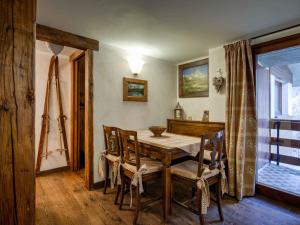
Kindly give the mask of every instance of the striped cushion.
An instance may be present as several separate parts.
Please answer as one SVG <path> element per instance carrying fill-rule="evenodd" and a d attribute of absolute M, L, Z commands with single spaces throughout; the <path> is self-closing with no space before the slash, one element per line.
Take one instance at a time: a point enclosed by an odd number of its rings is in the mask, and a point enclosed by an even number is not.
<path fill-rule="evenodd" d="M 159 161 L 146 157 L 142 157 L 141 159 L 140 157 L 140 166 L 144 165 L 145 164 L 147 168 L 146 174 L 157 172 L 162 170 L 163 166 L 163 164 Z M 125 163 L 122 165 L 124 169 L 128 170 L 133 173 L 136 173 L 137 171 L 136 167 L 137 166 L 133 165 L 127 163 Z"/>
<path fill-rule="evenodd" d="M 198 167 L 198 161 L 188 160 L 181 163 L 175 165 L 171 167 L 171 173 L 176 175 L 190 179 L 195 180 L 199 179 L 198 175 L 197 177 Z M 207 179 L 218 174 L 219 174 L 219 169 L 216 168 L 212 170 L 210 170 L 208 165 L 204 164 L 204 170 L 205 168 L 203 175 L 204 178 Z"/>
<path fill-rule="evenodd" d="M 112 162 L 117 162 L 119 160 L 119 156 L 114 155 L 107 153 L 109 154 L 105 154 L 104 157 L 108 160 Z"/>

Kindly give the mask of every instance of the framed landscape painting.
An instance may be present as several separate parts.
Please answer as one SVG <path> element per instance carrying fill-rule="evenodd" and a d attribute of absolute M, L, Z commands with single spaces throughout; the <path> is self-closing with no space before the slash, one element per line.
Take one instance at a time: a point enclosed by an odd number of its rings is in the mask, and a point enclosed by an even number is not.
<path fill-rule="evenodd" d="M 180 65 L 178 66 L 179 88 L 179 97 L 183 98 L 202 97 L 208 97 L 209 95 L 209 78 L 208 74 L 209 70 L 209 66 L 208 59 L 203 59 L 197 61 L 185 64 Z"/>
<path fill-rule="evenodd" d="M 135 79 L 123 77 L 123 101 L 137 101 L 146 102 L 148 98 L 148 84 L 146 80 Z"/>

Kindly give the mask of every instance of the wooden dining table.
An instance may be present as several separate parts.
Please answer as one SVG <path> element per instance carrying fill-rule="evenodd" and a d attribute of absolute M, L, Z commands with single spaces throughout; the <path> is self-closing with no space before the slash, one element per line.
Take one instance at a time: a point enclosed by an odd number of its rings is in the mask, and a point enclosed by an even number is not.
<path fill-rule="evenodd" d="M 161 137 L 154 137 L 152 133 L 148 130 L 137 130 L 138 140 L 141 152 L 159 160 L 163 163 L 162 181 L 163 195 L 163 217 L 165 221 L 170 213 L 171 207 L 171 173 L 170 173 L 172 161 L 178 159 L 182 158 L 186 156 L 196 156 L 200 149 L 201 138 L 164 132 Z"/>

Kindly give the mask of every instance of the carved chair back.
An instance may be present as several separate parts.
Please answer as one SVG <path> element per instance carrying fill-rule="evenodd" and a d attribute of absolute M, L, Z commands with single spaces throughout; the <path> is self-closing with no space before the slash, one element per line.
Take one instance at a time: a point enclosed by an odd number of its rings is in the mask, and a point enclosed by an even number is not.
<path fill-rule="evenodd" d="M 198 161 L 199 159 L 198 168 L 198 176 L 201 177 L 201 176 L 204 171 L 203 163 L 204 159 L 204 151 L 206 150 L 211 151 L 211 160 L 209 166 L 211 170 L 217 167 L 219 167 L 220 169 L 221 164 L 223 151 L 224 143 L 224 130 L 221 130 L 221 131 L 204 135 L 201 136 L 201 140 L 199 156 Z"/>
<path fill-rule="evenodd" d="M 118 128 L 114 127 L 111 127 L 103 125 L 104 137 L 106 152 L 106 154 L 110 154 L 118 156 L 120 156 L 121 152 L 120 151 L 119 141 L 118 132 Z"/>
<path fill-rule="evenodd" d="M 140 151 L 138 142 L 137 133 L 136 131 L 133 131 L 118 129 L 120 144 L 121 148 L 121 153 L 123 162 L 127 163 L 131 165 L 136 166 L 136 169 L 139 170 L 140 166 Z"/>

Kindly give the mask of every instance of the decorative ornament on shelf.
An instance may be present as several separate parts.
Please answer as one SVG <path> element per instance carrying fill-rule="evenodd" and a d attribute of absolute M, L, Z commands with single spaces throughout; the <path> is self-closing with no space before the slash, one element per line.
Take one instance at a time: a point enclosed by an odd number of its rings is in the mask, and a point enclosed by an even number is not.
<path fill-rule="evenodd" d="M 174 118 L 177 119 L 183 119 L 183 110 L 180 104 L 178 103 L 180 102 L 178 102 L 174 110 Z"/>
<path fill-rule="evenodd" d="M 222 88 L 225 84 L 225 79 L 222 75 L 222 70 L 220 69 L 217 71 L 218 75 L 219 76 L 214 77 L 213 80 L 213 85 L 214 85 L 217 92 L 218 93 L 220 93 Z"/>
<path fill-rule="evenodd" d="M 204 122 L 209 122 L 209 110 L 204 110 L 202 120 Z"/>

